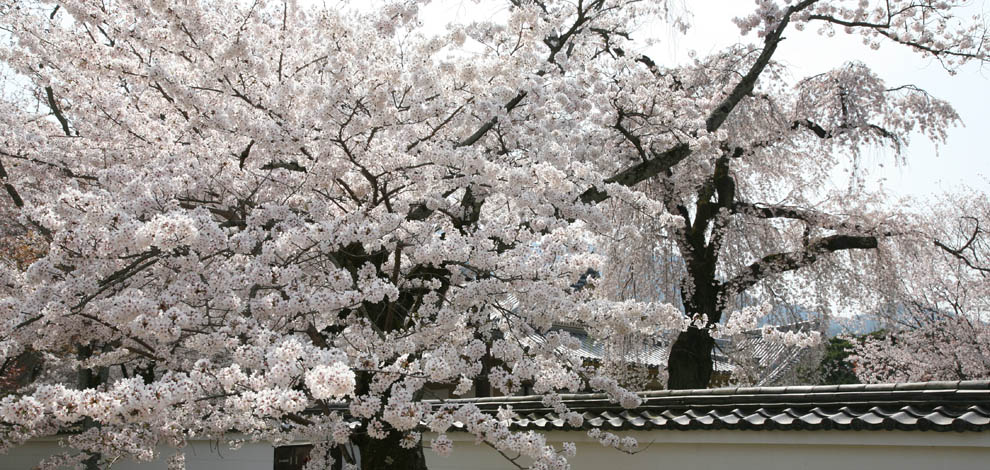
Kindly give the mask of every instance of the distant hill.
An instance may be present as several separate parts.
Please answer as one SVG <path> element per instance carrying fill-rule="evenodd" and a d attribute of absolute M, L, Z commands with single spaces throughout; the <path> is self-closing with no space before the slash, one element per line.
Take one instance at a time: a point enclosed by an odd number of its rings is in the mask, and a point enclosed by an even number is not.
<path fill-rule="evenodd" d="M 856 335 L 861 335 L 870 333 L 879 329 L 883 326 L 874 315 L 863 314 L 850 317 L 835 317 L 829 318 L 825 330 L 826 337 L 833 337 L 845 334 Z M 820 317 L 819 313 L 808 310 L 798 309 L 791 309 L 787 312 L 789 317 L 785 323 L 789 323 L 803 321 L 818 321 Z M 780 319 L 766 318 L 760 321 L 759 326 L 772 325 L 776 325 L 781 323 Z"/>
<path fill-rule="evenodd" d="M 830 318 L 827 328 L 827 336 L 832 337 L 844 334 L 859 335 L 864 335 L 878 330 L 883 326 L 874 315 L 863 315 L 849 317 Z"/>

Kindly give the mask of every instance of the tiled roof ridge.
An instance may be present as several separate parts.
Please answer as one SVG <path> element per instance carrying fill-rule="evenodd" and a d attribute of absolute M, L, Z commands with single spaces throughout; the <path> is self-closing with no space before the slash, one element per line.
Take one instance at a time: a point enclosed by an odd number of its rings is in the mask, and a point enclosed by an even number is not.
<path fill-rule="evenodd" d="M 794 402 L 806 404 L 810 402 L 837 403 L 860 403 L 918 401 L 957 401 L 952 398 L 969 401 L 990 401 L 990 380 L 971 380 L 967 381 L 951 381 L 869 384 L 751 387 L 727 387 L 707 389 L 669 390 L 638 392 L 646 407 L 652 402 L 704 403 L 708 405 L 722 403 L 787 403 Z M 536 404 L 543 408 L 541 395 L 451 399 L 443 400 L 444 403 L 474 403 L 480 406 Z M 615 407 L 606 394 L 600 393 L 560 394 L 561 399 L 570 406 L 580 404 Z"/>
<path fill-rule="evenodd" d="M 489 414 L 504 406 L 510 406 L 515 414 L 512 425 L 516 429 L 566 430 L 600 428 L 608 430 L 856 430 L 947 431 L 990 431 L 990 381 L 957 381 L 947 382 L 822 386 L 749 387 L 647 392 L 640 393 L 643 404 L 627 411 L 603 394 L 572 394 L 560 396 L 568 408 L 583 415 L 583 424 L 575 428 L 542 401 L 542 396 L 497 397 L 435 401 L 436 405 L 451 404 L 475 404 Z M 455 428 L 464 428 L 463 423 L 455 423 Z"/>

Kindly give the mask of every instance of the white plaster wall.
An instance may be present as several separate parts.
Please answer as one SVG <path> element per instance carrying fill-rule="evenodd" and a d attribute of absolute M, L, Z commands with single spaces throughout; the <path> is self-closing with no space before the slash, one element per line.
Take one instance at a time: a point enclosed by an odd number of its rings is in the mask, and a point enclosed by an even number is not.
<path fill-rule="evenodd" d="M 882 432 L 854 432 L 834 431 L 812 432 L 756 431 L 665 431 L 638 434 L 643 451 L 631 455 L 604 448 L 576 432 L 569 437 L 552 432 L 551 441 L 578 440 L 578 455 L 570 460 L 573 470 L 637 470 L 644 469 L 709 470 L 853 470 L 857 469 L 880 470 L 949 470 L 990 469 L 990 435 L 983 433 Z M 452 434 L 455 443 L 453 455 L 445 458 L 425 451 L 430 470 L 510 470 L 516 468 L 488 446 L 474 445 L 473 440 L 462 440 Z"/>
<path fill-rule="evenodd" d="M 218 449 L 215 442 L 197 441 L 190 443 L 185 449 L 187 470 L 273 470 L 274 449 L 269 443 L 246 443 L 237 450 L 232 450 L 222 443 Z M 35 441 L 11 450 L 6 454 L 0 454 L 0 470 L 32 470 L 44 457 L 65 451 L 53 439 L 44 441 Z M 161 459 L 151 462 L 139 462 L 132 460 L 123 460 L 115 463 L 110 469 L 115 470 L 166 470 L 166 458 L 176 453 L 172 448 L 160 448 Z"/>
<path fill-rule="evenodd" d="M 579 454 L 571 460 L 573 470 L 635 470 L 658 469 L 695 470 L 857 470 L 962 470 L 990 468 L 990 433 L 921 432 L 787 431 L 659 431 L 631 434 L 639 439 L 642 451 L 631 455 L 604 448 L 581 433 L 550 433 L 548 437 L 551 442 L 576 441 Z M 211 442 L 197 441 L 186 448 L 187 470 L 272 470 L 274 451 L 268 443 L 246 443 L 241 449 L 234 451 Z M 459 433 L 450 433 L 455 444 L 452 456 L 439 457 L 427 449 L 425 453 L 430 470 L 514 470 L 513 466 L 489 447 L 475 444 L 472 437 Z M 0 470 L 30 470 L 44 457 L 60 450 L 54 440 L 33 442 L 0 456 Z M 111 470 L 165 470 L 165 461 L 148 462 L 120 461 Z M 163 448 L 160 455 L 167 457 L 174 452 Z M 426 435 L 424 444 L 428 445 L 431 435 Z"/>

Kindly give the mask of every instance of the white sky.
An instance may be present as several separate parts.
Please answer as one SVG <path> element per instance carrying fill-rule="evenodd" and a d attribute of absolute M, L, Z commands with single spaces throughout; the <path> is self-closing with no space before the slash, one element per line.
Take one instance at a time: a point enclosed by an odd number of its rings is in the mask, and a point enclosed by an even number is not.
<path fill-rule="evenodd" d="M 839 67 L 850 60 L 868 64 L 891 87 L 912 83 L 953 104 L 964 125 L 950 130 L 947 143 L 940 147 L 937 155 L 935 146 L 922 136 L 914 136 L 909 146 L 903 150 L 906 163 L 900 166 L 892 155 L 878 151 L 865 153 L 863 165 L 874 168 L 876 178 L 892 196 L 912 196 L 923 197 L 947 191 L 959 191 L 967 188 L 990 190 L 990 153 L 987 149 L 990 130 L 990 66 L 968 65 L 952 77 L 934 59 L 926 59 L 902 46 L 887 43 L 877 52 L 863 45 L 860 36 L 846 34 L 838 30 L 833 38 L 821 37 L 812 26 L 803 32 L 791 30 L 777 51 L 776 60 L 790 66 L 795 80 Z M 745 15 L 755 8 L 754 2 L 743 0 L 683 0 L 693 14 L 692 27 L 685 36 L 665 26 L 656 26 L 656 31 L 639 31 L 644 35 L 660 38 L 660 43 L 648 52 L 656 61 L 670 65 L 690 62 L 689 50 L 703 56 L 735 43 L 760 41 L 754 33 L 742 38 L 732 18 Z M 439 27 L 449 21 L 459 22 L 495 14 L 506 7 L 479 5 L 471 0 L 440 0 L 424 12 L 423 19 Z M 973 0 L 965 13 L 970 15 L 985 11 L 990 16 L 989 0 Z"/>
<path fill-rule="evenodd" d="M 990 135 L 990 67 L 972 63 L 951 77 L 934 59 L 926 59 L 902 46 L 886 43 L 877 52 L 863 45 L 860 36 L 846 34 L 838 30 L 833 38 L 820 37 L 812 27 L 802 32 L 790 30 L 777 52 L 776 60 L 791 66 L 796 78 L 805 77 L 836 68 L 849 61 L 858 61 L 868 64 L 891 87 L 912 83 L 953 104 L 964 124 L 949 131 L 948 142 L 938 149 L 922 136 L 915 136 L 904 153 L 906 164 L 897 166 L 892 155 L 875 154 L 866 164 L 872 164 L 885 181 L 884 186 L 892 195 L 912 195 L 922 197 L 947 191 L 974 189 L 990 190 L 990 151 L 987 146 Z M 740 0 L 695 0 L 688 5 L 694 13 L 693 26 L 686 36 L 675 37 L 663 30 L 668 40 L 655 48 L 656 52 L 666 56 L 668 63 L 689 61 L 688 51 L 693 49 L 701 56 L 740 41 L 738 29 L 731 20 L 752 10 L 755 2 Z M 971 1 L 966 14 L 990 13 L 990 4 L 985 0 Z M 754 34 L 740 39 L 744 41 L 757 41 Z"/>

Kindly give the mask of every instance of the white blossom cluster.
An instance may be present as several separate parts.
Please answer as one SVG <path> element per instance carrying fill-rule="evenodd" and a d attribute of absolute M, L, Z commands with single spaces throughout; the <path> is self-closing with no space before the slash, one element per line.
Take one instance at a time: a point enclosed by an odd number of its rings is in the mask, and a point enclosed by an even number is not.
<path fill-rule="evenodd" d="M 424 429 L 439 434 L 428 447 L 445 456 L 454 448 L 448 433 L 464 432 L 508 455 L 522 455 L 537 469 L 564 470 L 575 446 L 554 447 L 540 433 L 512 431 L 509 408 L 493 416 L 466 402 L 424 402 L 439 390 L 468 396 L 486 381 L 496 393 L 535 392 L 573 427 L 584 420 L 565 406 L 561 393 L 598 390 L 628 409 L 641 401 L 618 377 L 627 344 L 642 344 L 664 331 L 712 326 L 669 296 L 658 296 L 653 269 L 672 260 L 653 242 L 682 236 L 699 212 L 670 201 L 683 196 L 702 209 L 725 195 L 700 196 L 730 150 L 737 193 L 770 201 L 808 205 L 837 160 L 833 151 L 904 138 L 916 130 L 938 141 L 958 118 L 948 105 L 912 88 L 890 89 L 861 63 L 788 87 L 756 76 L 781 74 L 782 66 L 760 57 L 761 44 L 733 47 L 674 70 L 651 62 L 631 33 L 656 20 L 685 25 L 666 1 L 516 1 L 501 14 L 431 32 L 420 20 L 431 1 L 387 1 L 353 7 L 286 1 L 63 0 L 0 4 L 0 27 L 9 35 L 0 46 L 0 162 L 4 176 L 0 222 L 13 221 L 43 240 L 44 249 L 23 265 L 0 263 L 0 365 L 0 437 L 0 451 L 72 428 L 64 443 L 72 452 L 46 460 L 44 468 L 75 465 L 91 457 L 105 464 L 124 457 L 153 460 L 163 445 L 180 451 L 168 460 L 170 470 L 184 467 L 181 450 L 189 439 L 310 440 L 321 454 L 307 468 L 330 466 L 330 449 L 395 441 L 395 453 L 419 453 Z M 891 27 L 858 27 L 868 38 L 881 37 L 936 55 L 948 65 L 986 58 L 986 46 L 970 22 L 947 17 L 956 1 L 899 6 Z M 741 26 L 771 35 L 788 24 L 878 21 L 884 7 L 835 0 L 761 1 Z M 745 290 L 760 280 L 745 276 L 755 246 L 800 238 L 800 229 L 782 222 L 765 237 L 720 237 L 704 227 L 692 228 L 729 253 L 717 273 L 741 273 L 733 285 Z M 806 217 L 829 231 L 886 227 L 864 196 L 854 218 Z M 604 364 L 589 364 L 575 354 L 581 341 L 556 328 L 564 323 L 582 328 L 611 355 Z M 715 228 L 738 227 L 744 214 L 734 206 L 709 211 Z M 7 387 L 8 374 L 30 360 L 39 365 L 31 381 Z M 603 433 L 602 443 L 631 452 L 636 443 Z M 803 345 L 812 339 L 769 330 L 772 338 Z M 753 323 L 748 313 L 726 327 L 726 334 Z M 750 68 L 755 82 L 736 86 Z"/>
<path fill-rule="evenodd" d="M 638 448 L 638 442 L 632 436 L 620 437 L 615 434 L 603 431 L 597 428 L 595 428 L 588 431 L 589 438 L 590 437 L 597 440 L 603 445 L 607 447 L 612 447 L 628 453 L 634 453 Z"/>
<path fill-rule="evenodd" d="M 313 398 L 320 400 L 333 399 L 340 399 L 353 394 L 356 382 L 354 372 L 345 364 L 340 361 L 331 365 L 321 365 L 314 368 L 307 372 L 305 376 L 305 383 Z"/>

